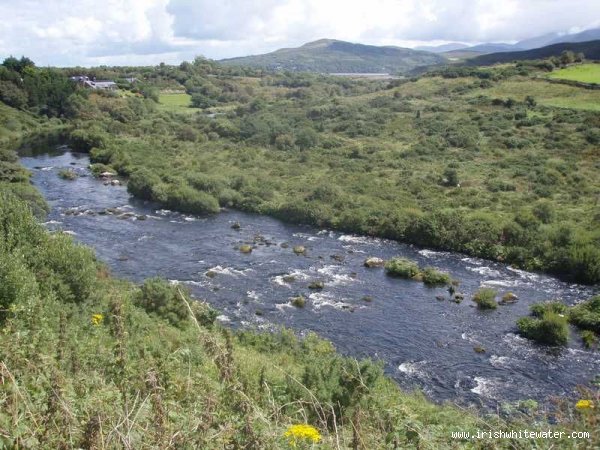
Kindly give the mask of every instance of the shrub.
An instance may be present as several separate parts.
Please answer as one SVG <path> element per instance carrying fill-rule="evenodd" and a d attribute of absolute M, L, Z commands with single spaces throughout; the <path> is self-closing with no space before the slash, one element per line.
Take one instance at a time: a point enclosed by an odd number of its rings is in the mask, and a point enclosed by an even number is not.
<path fill-rule="evenodd" d="M 497 295 L 497 291 L 491 288 L 480 288 L 474 295 L 472 300 L 477 304 L 478 308 L 483 309 L 497 309 L 497 303 L 495 299 Z"/>
<path fill-rule="evenodd" d="M 395 276 L 405 278 L 413 278 L 417 276 L 420 272 L 419 267 L 416 262 L 405 258 L 395 257 L 386 262 L 385 267 L 386 273 L 391 276 Z"/>
<path fill-rule="evenodd" d="M 68 180 L 74 180 L 78 178 L 78 173 L 71 169 L 62 169 L 58 172 L 58 176 L 63 179 Z"/>
<path fill-rule="evenodd" d="M 517 326 L 521 335 L 542 344 L 553 345 L 565 345 L 568 340 L 569 332 L 567 318 L 549 310 L 544 312 L 540 318 L 528 317 L 520 318 L 517 322 Z"/>
<path fill-rule="evenodd" d="M 181 295 L 185 297 L 196 319 L 201 324 L 205 326 L 209 326 L 213 324 L 217 316 L 217 312 L 208 306 L 200 303 L 189 298 L 189 293 L 179 287 L 171 285 L 165 280 L 157 277 L 146 280 L 140 288 L 139 292 L 134 296 L 134 303 L 149 313 L 154 314 L 166 320 L 176 326 L 181 326 L 188 321 L 190 313 Z"/>
<path fill-rule="evenodd" d="M 530 310 L 532 316 L 537 317 L 542 317 L 544 313 L 549 311 L 558 314 L 565 314 L 567 310 L 567 306 L 559 301 L 549 301 L 547 302 L 539 303 L 531 305 Z"/>
<path fill-rule="evenodd" d="M 291 304 L 296 307 L 298 308 L 302 308 L 305 306 L 306 302 L 305 298 L 303 296 L 299 296 L 291 299 Z"/>
<path fill-rule="evenodd" d="M 582 341 L 585 347 L 589 349 L 595 346 L 598 340 L 597 336 L 596 335 L 593 331 L 587 330 L 583 330 L 581 334 Z"/>
<path fill-rule="evenodd" d="M 452 280 L 449 274 L 444 272 L 439 271 L 434 268 L 430 267 L 426 267 L 421 274 L 423 282 L 428 285 L 442 285 L 451 284 Z"/>
<path fill-rule="evenodd" d="M 569 314 L 569 320 L 580 329 L 594 331 L 592 332 L 600 333 L 600 294 L 571 308 Z"/>

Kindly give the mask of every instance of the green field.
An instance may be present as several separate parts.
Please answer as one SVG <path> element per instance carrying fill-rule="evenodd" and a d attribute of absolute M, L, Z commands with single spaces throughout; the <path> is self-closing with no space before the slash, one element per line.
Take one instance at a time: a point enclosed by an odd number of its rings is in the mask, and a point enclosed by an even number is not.
<path fill-rule="evenodd" d="M 571 86 L 562 84 L 551 83 L 541 80 L 526 80 L 522 78 L 504 80 L 497 83 L 491 88 L 485 91 L 490 97 L 513 98 L 518 101 L 523 101 L 528 96 L 532 96 L 536 99 L 537 103 L 544 106 L 594 111 L 600 111 L 600 91 L 587 89 L 575 86 Z M 478 91 L 473 94 L 478 95 Z"/>
<path fill-rule="evenodd" d="M 161 93 L 159 96 L 159 108 L 164 111 L 179 112 L 191 113 L 198 110 L 191 107 L 191 96 L 188 94 L 183 92 L 181 93 Z"/>
<path fill-rule="evenodd" d="M 549 76 L 549 78 L 576 81 L 586 83 L 600 84 L 600 64 L 583 64 L 569 67 L 552 72 Z"/>

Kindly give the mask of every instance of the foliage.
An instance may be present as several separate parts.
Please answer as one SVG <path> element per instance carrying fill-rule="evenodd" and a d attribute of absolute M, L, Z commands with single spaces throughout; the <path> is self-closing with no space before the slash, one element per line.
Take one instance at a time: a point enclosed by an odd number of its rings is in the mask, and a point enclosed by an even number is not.
<path fill-rule="evenodd" d="M 522 335 L 539 343 L 550 345 L 566 345 L 569 336 L 569 332 L 567 318 L 551 310 L 547 310 L 539 318 L 527 317 L 522 317 L 517 322 L 517 327 Z"/>
<path fill-rule="evenodd" d="M 477 305 L 478 309 L 496 309 L 498 304 L 496 300 L 497 292 L 494 288 L 480 288 L 473 296 L 473 300 Z"/>
<path fill-rule="evenodd" d="M 413 278 L 420 274 L 420 270 L 418 264 L 415 262 L 405 258 L 401 258 L 397 257 L 389 260 L 385 263 L 385 269 L 387 274 L 404 278 Z"/>
<path fill-rule="evenodd" d="M 569 310 L 569 321 L 581 329 L 595 332 L 600 334 L 600 295 L 591 298 L 576 305 Z"/>
<path fill-rule="evenodd" d="M 438 270 L 434 268 L 430 267 L 425 267 L 421 273 L 421 277 L 423 282 L 428 285 L 444 285 L 451 284 L 452 280 L 449 274 Z"/>

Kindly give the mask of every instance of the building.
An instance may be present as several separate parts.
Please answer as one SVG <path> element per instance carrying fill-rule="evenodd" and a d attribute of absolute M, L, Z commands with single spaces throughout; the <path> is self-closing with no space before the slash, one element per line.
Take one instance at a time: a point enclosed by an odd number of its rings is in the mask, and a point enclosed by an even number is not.
<path fill-rule="evenodd" d="M 92 89 L 107 90 L 116 90 L 119 88 L 115 82 L 108 80 L 96 81 L 95 78 L 91 80 L 87 76 L 83 75 L 79 75 L 70 77 L 71 80 L 77 83 L 86 88 Z"/>

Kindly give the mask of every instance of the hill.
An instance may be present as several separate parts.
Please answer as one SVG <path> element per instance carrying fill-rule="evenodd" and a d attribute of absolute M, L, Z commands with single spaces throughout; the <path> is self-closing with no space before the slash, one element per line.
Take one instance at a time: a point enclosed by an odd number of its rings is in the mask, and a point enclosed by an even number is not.
<path fill-rule="evenodd" d="M 600 59 L 600 39 L 594 41 L 575 43 L 563 43 L 550 45 L 536 49 L 510 52 L 501 52 L 482 55 L 468 60 L 467 65 L 491 65 L 497 63 L 502 63 L 521 60 L 531 60 L 548 58 L 554 56 L 558 56 L 564 51 L 572 51 L 576 53 L 583 53 L 587 59 L 595 60 Z"/>
<path fill-rule="evenodd" d="M 220 60 L 221 64 L 245 66 L 275 70 L 281 70 L 328 73 L 404 73 L 419 66 L 430 65 L 445 62 L 445 57 L 433 53 L 392 46 L 376 46 L 351 43 L 337 40 L 323 39 L 309 43 L 297 48 L 285 48 L 266 54 Z"/>
<path fill-rule="evenodd" d="M 471 46 L 464 44 L 460 43 L 456 43 L 452 43 L 444 44 L 436 46 L 419 46 L 414 48 L 415 50 L 426 51 L 436 53 L 442 53 L 466 49 Z"/>

